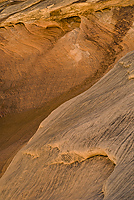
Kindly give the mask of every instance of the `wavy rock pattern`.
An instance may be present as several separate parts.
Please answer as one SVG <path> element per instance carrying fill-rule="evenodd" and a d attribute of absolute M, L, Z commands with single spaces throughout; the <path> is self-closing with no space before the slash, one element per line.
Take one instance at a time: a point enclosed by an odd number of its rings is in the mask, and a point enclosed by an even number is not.
<path fill-rule="evenodd" d="M 110 70 L 119 59 L 134 48 L 134 22 L 133 18 L 134 8 L 134 4 L 133 0 L 107 0 L 103 1 L 97 0 L 48 0 L 41 0 L 10 1 L 0 0 L 0 177 L 4 173 L 7 167 L 16 153 L 30 138 L 35 132 L 41 121 L 50 114 L 50 112 L 56 108 L 64 102 L 86 90 L 99 80 L 106 72 Z M 128 70 L 128 80 L 133 80 L 134 74 Z M 103 161 L 100 170 L 104 167 L 104 162 L 108 163 L 106 158 L 101 158 Z M 74 151 L 72 156 L 77 157 Z M 112 168 L 110 166 L 110 174 Z"/>
<path fill-rule="evenodd" d="M 41 121 L 53 110 L 64 102 L 88 89 L 96 82 L 123 56 L 128 52 L 133 50 L 134 27 L 133 18 L 134 5 L 133 0 L 125 0 L 99 1 L 95 0 L 79 1 L 70 0 L 60 1 L 59 0 L 53 1 L 36 1 L 31 0 L 23 1 L 6 1 L 2 0 L 0 4 L 0 118 L 0 125 L 1 129 L 0 138 L 0 176 L 2 175 L 14 155 L 30 138 L 35 132 Z M 18 115 L 12 114 L 20 112 Z M 10 115 L 5 118 L 9 113 Z"/>
<path fill-rule="evenodd" d="M 119 61 L 111 71 L 87 91 L 63 104 L 50 114 L 41 124 L 38 130 L 25 147 L 20 150 L 15 157 L 6 172 L 0 180 L 1 199 L 103 199 L 107 200 L 122 199 L 133 199 L 133 156 L 134 112 L 134 82 L 133 78 L 134 64 L 134 51 L 129 53 Z M 115 169 L 113 164 L 115 164 Z"/>
<path fill-rule="evenodd" d="M 9 113 L 19 112 L 33 108 L 38 108 L 63 94 L 73 88 L 79 91 L 78 86 L 83 91 L 88 88 L 98 80 L 106 71 L 112 65 L 122 56 L 128 52 L 133 50 L 133 17 L 134 7 L 132 1 L 83 1 L 38 1 L 29 0 L 25 1 L 6 1 L 0 4 L 1 8 L 0 19 L 1 19 L 0 30 L 0 58 L 1 70 L 0 85 L 1 89 L 0 112 L 1 117 Z M 88 85 L 86 89 L 85 85 Z"/>

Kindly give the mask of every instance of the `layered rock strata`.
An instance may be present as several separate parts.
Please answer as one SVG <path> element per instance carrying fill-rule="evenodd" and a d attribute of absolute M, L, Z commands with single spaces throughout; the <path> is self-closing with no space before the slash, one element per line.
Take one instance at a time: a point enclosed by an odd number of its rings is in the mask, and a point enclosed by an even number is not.
<path fill-rule="evenodd" d="M 70 199 L 99 199 L 112 200 L 116 199 L 133 200 L 133 152 L 134 116 L 134 51 L 129 53 L 119 61 L 111 71 L 87 91 L 63 104 L 50 114 L 40 125 L 37 132 L 30 140 L 26 146 L 19 151 L 8 168 L 6 172 L 0 180 L 0 195 L 2 199 Z"/>
<path fill-rule="evenodd" d="M 1 3 L 1 10 L 0 17 L 1 21 L 0 28 L 0 46 L 1 84 L 1 103 L 0 101 L 1 108 L 0 112 L 2 117 L 7 113 L 18 112 L 32 108 L 42 107 L 41 106 L 69 90 L 88 81 L 92 84 L 105 72 L 107 68 L 123 55 L 127 52 L 133 50 L 133 17 L 134 9 L 132 1 L 75 1 L 70 1 L 16 1 Z"/>
<path fill-rule="evenodd" d="M 134 38 L 134 30 L 133 17 L 134 5 L 133 0 L 118 0 L 104 1 L 94 0 L 80 1 L 70 0 L 42 1 L 38 0 L 16 1 L 6 1 L 2 0 L 0 3 L 0 118 L 0 175 L 2 175 L 16 153 L 30 138 L 35 132 L 39 124 L 51 111 L 64 102 L 86 90 L 99 80 L 108 70 L 112 68 L 119 58 L 134 48 L 133 42 Z"/>

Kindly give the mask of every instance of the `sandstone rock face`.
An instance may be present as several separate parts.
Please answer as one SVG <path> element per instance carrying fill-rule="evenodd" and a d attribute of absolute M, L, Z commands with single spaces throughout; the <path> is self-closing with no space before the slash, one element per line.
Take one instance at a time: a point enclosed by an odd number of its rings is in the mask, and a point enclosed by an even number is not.
<path fill-rule="evenodd" d="M 1 8 L 0 18 L 1 22 L 0 27 L 0 56 L 1 74 L 0 83 L 1 89 L 0 112 L 1 116 L 5 116 L 8 113 L 18 112 L 29 109 L 40 107 L 46 103 L 75 87 L 80 85 L 83 91 L 86 89 L 82 86 L 88 79 L 90 83 L 88 87 L 92 85 L 98 78 L 102 76 L 109 66 L 113 64 L 117 59 L 133 49 L 133 13 L 134 9 L 133 5 L 133 1 L 68 1 L 28 1 L 21 1 L 3 2 L 0 4 Z"/>
<path fill-rule="evenodd" d="M 59 107 L 48 116 L 40 125 L 37 132 L 30 140 L 26 146 L 19 151 L 8 168 L 6 172 L 0 180 L 0 195 L 2 199 L 78 199 L 103 199 L 107 200 L 120 199 L 133 199 L 133 150 L 134 116 L 134 50 L 119 60 L 119 62 L 104 77 L 88 90 L 80 95 L 68 101 Z"/>
<path fill-rule="evenodd" d="M 0 118 L 0 176 L 2 175 L 16 153 L 30 138 L 35 132 L 40 122 L 53 110 L 61 104 L 86 90 L 99 80 L 106 72 L 110 70 L 119 59 L 127 53 L 134 49 L 134 22 L 133 18 L 134 4 L 133 0 L 109 0 L 105 1 L 95 0 L 48 0 L 41 0 L 10 1 L 0 0 Z M 128 78 L 133 78 L 133 75 Z"/>

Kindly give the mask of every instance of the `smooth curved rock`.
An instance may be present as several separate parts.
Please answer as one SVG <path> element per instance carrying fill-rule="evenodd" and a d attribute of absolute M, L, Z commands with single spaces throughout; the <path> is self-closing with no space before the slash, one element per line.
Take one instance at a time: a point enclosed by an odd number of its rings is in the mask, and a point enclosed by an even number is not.
<path fill-rule="evenodd" d="M 134 10 L 133 1 L 85 1 L 87 2 L 79 1 L 40 1 L 26 0 L 28 1 L 9 2 L 1 3 L 1 11 L 0 16 L 1 20 L 0 27 L 0 63 L 1 67 L 0 78 L 0 85 L 1 89 L 0 94 L 0 115 L 2 117 L 9 113 L 20 112 L 43 106 L 47 103 L 73 88 L 82 87 L 81 91 L 85 90 L 84 84 L 90 86 L 96 82 L 99 78 L 103 76 L 107 69 L 113 66 L 117 60 L 123 56 L 128 52 L 133 50 L 133 14 Z M 46 19 L 45 12 L 41 9 L 48 9 L 49 15 Z"/>
<path fill-rule="evenodd" d="M 26 146 L 19 151 L 8 168 L 6 172 L 0 180 L 1 198 L 5 199 L 82 199 L 103 199 L 102 190 L 104 193 L 104 199 L 107 200 L 121 199 L 126 200 L 133 200 L 133 151 L 134 117 L 134 80 L 133 76 L 134 68 L 134 51 L 129 53 L 119 61 L 111 71 L 87 91 L 63 104 L 50 114 L 41 124 L 37 132 L 30 140 Z M 100 176 L 100 183 L 96 176 L 105 166 L 103 177 L 105 176 L 106 182 Z M 108 165 L 108 157 L 115 165 L 115 169 L 110 162 Z M 107 158 L 99 157 L 99 155 L 108 156 Z M 97 164 L 97 171 L 93 171 Z M 88 182 L 88 177 L 92 180 Z M 94 184 L 96 179 L 96 184 Z"/>
<path fill-rule="evenodd" d="M 81 1 L 73 0 L 61 0 L 43 1 L 37 0 L 15 1 L 10 1 L 0 0 L 0 177 L 2 175 L 18 150 L 26 143 L 35 132 L 41 121 L 50 114 L 50 112 L 66 101 L 88 89 L 102 77 L 106 73 L 110 70 L 119 59 L 134 48 L 133 42 L 134 38 L 134 25 L 133 20 L 134 4 L 133 0 L 110 0 L 106 1 L 94 0 Z M 133 79 L 133 75 L 129 75 L 129 79 Z"/>

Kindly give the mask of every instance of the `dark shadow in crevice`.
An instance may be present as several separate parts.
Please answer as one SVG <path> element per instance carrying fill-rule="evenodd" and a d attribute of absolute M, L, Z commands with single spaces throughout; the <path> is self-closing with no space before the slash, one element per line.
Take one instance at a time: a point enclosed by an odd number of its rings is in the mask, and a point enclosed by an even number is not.
<path fill-rule="evenodd" d="M 71 3 L 73 4 L 86 2 L 88 0 L 78 0 L 78 1 Z"/>

